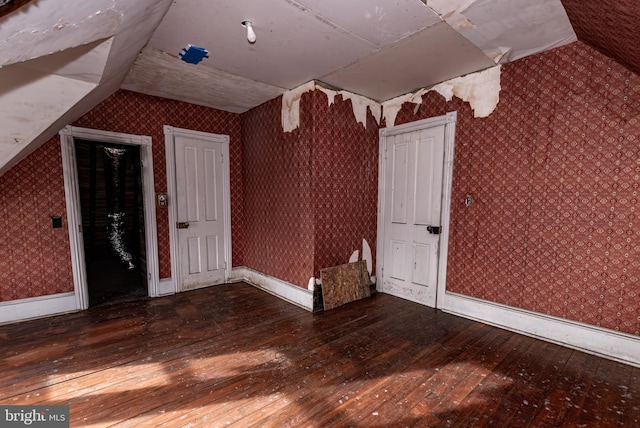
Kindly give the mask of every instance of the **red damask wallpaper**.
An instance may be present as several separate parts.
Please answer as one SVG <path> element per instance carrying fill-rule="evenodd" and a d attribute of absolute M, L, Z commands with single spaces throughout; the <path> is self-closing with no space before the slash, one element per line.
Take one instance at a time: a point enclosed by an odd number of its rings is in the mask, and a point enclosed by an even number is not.
<path fill-rule="evenodd" d="M 636 73 L 640 73 L 640 51 L 638 47 L 640 43 L 640 34 L 638 21 L 640 17 L 640 2 L 636 0 L 562 0 L 563 5 L 579 40 L 589 44 L 607 55 L 616 59 Z"/>
<path fill-rule="evenodd" d="M 330 108 L 326 95 L 320 91 L 314 91 L 303 95 L 301 102 L 301 120 L 299 128 L 290 133 L 283 133 L 281 122 L 281 98 L 268 102 L 242 115 L 245 186 L 245 213 L 246 237 L 245 264 L 254 269 L 303 287 L 307 286 L 310 277 L 320 277 L 319 269 L 346 263 L 354 250 L 362 251 L 362 238 L 366 239 L 374 252 L 377 214 L 377 170 L 378 126 L 370 114 L 367 129 L 355 121 L 350 101 L 343 102 L 339 96 Z"/>
<path fill-rule="evenodd" d="M 407 104 L 399 114 L 396 125 L 458 110 L 448 277 L 448 290 L 462 294 L 640 336 L 640 228 L 637 210 L 640 181 L 640 77 L 582 42 L 578 42 L 502 66 L 500 104 L 489 118 L 475 119 L 469 105 L 455 98 L 448 104 L 438 93 L 428 93 L 416 113 L 414 104 Z M 371 116 L 366 129 L 354 120 L 349 101 L 328 105 L 325 93 L 317 91 L 302 96 L 300 128 L 284 135 L 280 121 L 280 97 L 241 115 L 120 91 L 77 121 L 74 125 L 153 136 L 156 191 L 166 191 L 163 124 L 231 135 L 233 265 L 244 265 L 303 287 L 323 267 L 344 263 L 365 237 L 375 252 L 378 129 Z M 72 290 L 67 231 L 51 228 L 50 215 L 62 215 L 66 226 L 59 146 L 56 137 L 0 178 L 3 241 L 0 247 L 0 299 L 8 300 Z M 158 211 L 161 277 L 170 277 L 167 215 Z M 469 208 L 463 202 L 467 193 L 475 199 Z"/>
<path fill-rule="evenodd" d="M 66 218 L 66 211 L 61 157 L 59 145 L 54 141 L 50 141 L 33 152 L 30 156 L 0 177 L 0 301 L 6 301 L 65 292 L 73 292 L 73 285 L 69 242 Z M 63 228 L 52 228 L 51 216 L 63 216 Z"/>
<path fill-rule="evenodd" d="M 2 243 L 0 247 L 0 301 L 4 301 L 73 291 L 73 286 L 67 226 L 62 166 L 58 136 L 44 145 L 0 178 L 0 205 L 2 212 Z M 240 115 L 175 101 L 119 90 L 72 125 L 109 131 L 152 136 L 155 192 L 166 192 L 166 163 L 163 125 L 167 125 L 206 132 L 230 135 L 231 193 L 233 265 L 243 265 L 243 209 L 242 158 Z M 158 243 L 161 279 L 171 276 L 167 211 L 157 207 Z M 52 229 L 50 215 L 62 215 L 64 228 Z"/>
<path fill-rule="evenodd" d="M 375 262 L 377 219 L 378 139 L 379 127 L 371 112 L 367 113 L 367 128 L 355 121 L 351 101 L 343 101 L 341 96 L 336 97 L 335 102 L 329 107 L 327 95 L 318 90 L 313 92 L 314 137 L 312 165 L 313 177 L 313 197 L 315 224 L 315 253 L 314 276 L 320 278 L 320 269 L 347 263 L 353 251 L 358 250 L 362 257 L 362 239 L 366 239 L 372 251 L 372 257 Z M 370 267 L 375 271 L 375 265 Z"/>
<path fill-rule="evenodd" d="M 245 192 L 245 266 L 297 285 L 305 286 L 313 274 L 314 252 L 314 221 L 311 195 L 312 191 L 311 152 L 313 126 L 312 117 L 308 109 L 303 109 L 300 128 L 290 133 L 283 133 L 281 122 L 281 98 L 277 98 L 242 114 L 243 154 L 243 164 Z M 310 100 L 310 95 L 304 94 L 301 105 L 306 105 Z"/>
<path fill-rule="evenodd" d="M 447 282 L 449 291 L 640 336 L 640 221 L 638 217 L 638 194 L 640 190 L 640 77 L 587 45 L 578 42 L 503 66 L 499 106 L 488 118 L 474 119 L 469 105 L 456 99 L 448 104 L 436 93 L 427 94 L 418 114 L 414 116 L 413 105 L 407 105 L 397 118 L 397 124 L 458 111 L 453 187 L 453 197 Z M 474 203 L 467 208 L 463 202 L 467 193 L 473 197 Z"/>

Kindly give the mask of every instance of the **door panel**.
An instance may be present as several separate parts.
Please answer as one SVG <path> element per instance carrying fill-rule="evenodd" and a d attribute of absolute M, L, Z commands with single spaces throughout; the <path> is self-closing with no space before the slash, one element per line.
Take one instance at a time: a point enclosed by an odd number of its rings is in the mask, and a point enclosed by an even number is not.
<path fill-rule="evenodd" d="M 404 281 L 405 277 L 405 266 L 406 244 L 407 243 L 403 241 L 393 240 L 391 242 L 391 253 L 390 276 L 399 280 Z"/>
<path fill-rule="evenodd" d="M 208 270 L 211 271 L 217 270 L 221 268 L 219 247 L 220 249 L 220 242 L 218 236 L 207 236 L 207 262 Z"/>
<path fill-rule="evenodd" d="M 197 274 L 202 272 L 200 261 L 201 259 L 200 246 L 200 239 L 197 237 L 188 237 L 187 239 L 188 245 L 188 258 L 189 274 Z"/>
<path fill-rule="evenodd" d="M 414 216 L 414 224 L 429 225 L 434 225 L 439 224 L 440 214 L 442 180 L 443 166 L 442 162 L 433 163 L 433 159 L 442 159 L 442 155 L 444 151 L 444 139 L 437 139 L 427 134 L 427 129 L 421 132 L 421 138 L 416 142 L 415 171 L 415 183 L 418 183 L 414 188 L 415 193 Z"/>
<path fill-rule="evenodd" d="M 407 211 L 407 204 L 408 170 L 407 168 L 409 148 L 407 143 L 400 142 L 392 144 L 393 151 L 391 175 L 393 179 L 391 184 L 392 218 L 393 223 L 406 223 Z"/>
<path fill-rule="evenodd" d="M 197 185 L 198 183 L 198 173 L 197 150 L 192 147 L 185 146 L 181 148 L 182 162 L 177 161 L 178 166 L 178 182 L 182 182 L 182 193 L 178 209 L 178 217 L 184 221 L 191 222 L 197 222 L 199 219 L 199 194 Z"/>
<path fill-rule="evenodd" d="M 180 250 L 181 280 L 181 289 L 186 290 L 225 282 L 225 232 L 225 227 L 223 210 L 224 160 L 224 143 L 187 136 L 175 136 L 177 203 L 178 223 L 188 223 L 185 228 L 178 229 L 178 238 Z"/>
<path fill-rule="evenodd" d="M 414 246 L 414 257 L 413 255 L 414 264 L 413 279 L 414 283 L 425 286 L 430 286 L 435 285 L 434 279 L 435 277 L 435 270 L 429 268 L 434 265 L 435 258 L 437 255 L 437 246 L 435 245 L 416 243 Z"/>
<path fill-rule="evenodd" d="M 385 168 L 388 173 L 385 184 L 386 194 L 392 195 L 384 203 L 385 216 L 384 241 L 383 291 L 393 294 L 409 296 L 414 300 L 435 307 L 437 278 L 439 235 L 429 233 L 427 226 L 440 226 L 440 220 L 444 150 L 444 125 L 436 127 L 403 133 L 387 137 L 385 151 Z"/>
<path fill-rule="evenodd" d="M 205 149 L 204 152 L 205 176 L 205 201 L 206 207 L 205 212 L 207 221 L 218 221 L 218 188 L 221 184 L 218 175 L 216 160 L 218 153 L 212 149 Z"/>

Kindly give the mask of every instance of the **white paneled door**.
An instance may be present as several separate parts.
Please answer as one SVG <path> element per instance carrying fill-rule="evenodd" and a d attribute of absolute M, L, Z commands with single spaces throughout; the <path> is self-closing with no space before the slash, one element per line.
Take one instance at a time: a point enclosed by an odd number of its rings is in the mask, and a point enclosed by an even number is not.
<path fill-rule="evenodd" d="M 216 136 L 212 134 L 188 133 L 175 132 L 175 148 L 177 216 L 176 223 L 179 251 L 180 288 L 183 291 L 226 282 L 226 264 L 230 262 L 226 245 L 229 239 L 228 220 L 225 215 L 225 204 L 228 199 L 225 187 L 225 166 L 228 148 L 225 136 Z"/>
<path fill-rule="evenodd" d="M 386 136 L 382 153 L 384 157 L 384 200 L 382 204 L 384 222 L 382 286 L 383 291 L 434 307 L 436 303 L 438 266 L 438 249 L 440 241 L 445 125 L 441 125 L 423 129 L 411 130 Z"/>

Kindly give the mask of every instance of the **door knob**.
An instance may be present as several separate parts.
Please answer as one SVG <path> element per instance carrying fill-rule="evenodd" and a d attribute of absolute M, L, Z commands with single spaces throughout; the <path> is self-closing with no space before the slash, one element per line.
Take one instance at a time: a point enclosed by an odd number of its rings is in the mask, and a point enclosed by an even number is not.
<path fill-rule="evenodd" d="M 187 229 L 189 227 L 189 223 L 187 222 L 177 222 L 176 225 L 177 229 Z"/>
<path fill-rule="evenodd" d="M 439 235 L 441 233 L 442 229 L 442 227 L 440 226 L 427 226 L 427 231 L 431 234 L 435 235 Z"/>

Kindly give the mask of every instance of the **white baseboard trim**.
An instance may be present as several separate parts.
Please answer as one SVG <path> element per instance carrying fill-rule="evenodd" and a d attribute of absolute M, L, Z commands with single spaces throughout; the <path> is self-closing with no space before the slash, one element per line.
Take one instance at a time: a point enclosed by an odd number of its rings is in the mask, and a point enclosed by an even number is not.
<path fill-rule="evenodd" d="M 78 311 L 75 293 L 71 292 L 38 297 L 22 299 L 4 302 L 0 302 L 0 324 L 2 324 L 60 314 Z"/>
<path fill-rule="evenodd" d="M 439 309 L 449 313 L 478 321 L 505 329 L 565 346 L 599 356 L 635 366 L 640 368 L 640 338 L 632 335 L 598 327 L 494 303 L 453 293 L 445 292 L 444 301 L 439 303 Z"/>
<path fill-rule="evenodd" d="M 433 306 L 433 297 L 430 298 L 427 292 L 428 288 L 420 286 L 411 287 L 411 286 L 402 287 L 394 284 L 389 281 L 384 281 L 378 289 L 378 291 L 416 303 L 427 306 Z"/>
<path fill-rule="evenodd" d="M 238 282 L 243 281 L 248 283 L 269 293 L 309 311 L 313 311 L 313 292 L 305 288 L 300 287 L 279 279 L 254 270 L 247 267 L 234 267 L 229 278 L 229 282 Z"/>
<path fill-rule="evenodd" d="M 159 280 L 158 285 L 158 296 L 153 296 L 155 297 L 171 295 L 177 293 L 177 287 L 175 282 L 172 277 L 168 278 L 164 278 Z"/>

